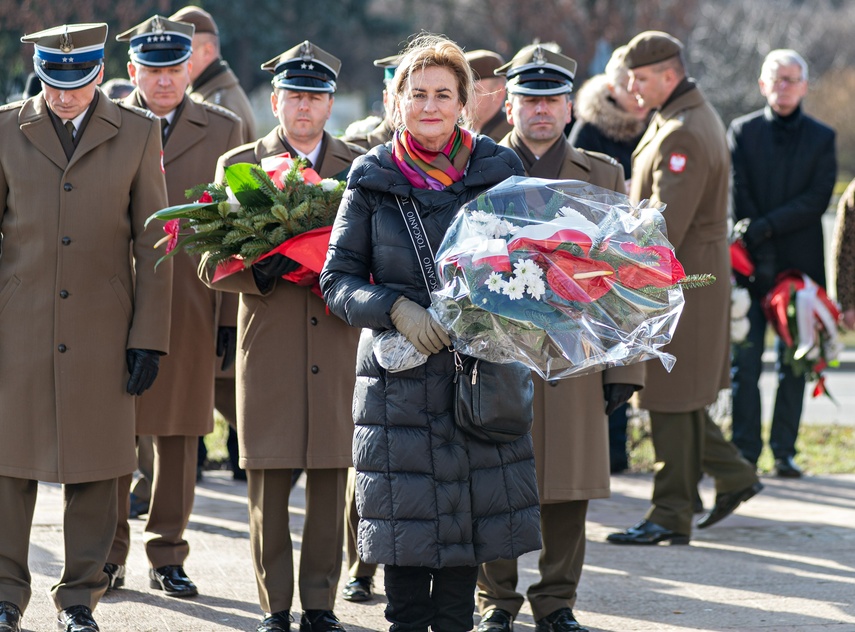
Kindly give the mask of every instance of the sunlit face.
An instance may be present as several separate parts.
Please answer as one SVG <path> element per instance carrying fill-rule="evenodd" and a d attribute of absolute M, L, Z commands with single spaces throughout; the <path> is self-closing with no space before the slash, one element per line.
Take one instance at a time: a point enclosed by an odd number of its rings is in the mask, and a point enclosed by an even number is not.
<path fill-rule="evenodd" d="M 216 37 L 213 33 L 195 33 L 192 40 L 191 67 L 190 72 L 191 82 L 196 80 L 199 76 L 218 56 L 218 52 L 216 42 Z"/>
<path fill-rule="evenodd" d="M 162 117 L 178 107 L 184 98 L 185 92 L 190 83 L 190 73 L 191 63 L 189 60 L 177 65 L 164 67 L 146 66 L 129 62 L 128 69 L 130 79 L 137 87 L 150 111 L 157 116 Z"/>
<path fill-rule="evenodd" d="M 799 63 L 789 65 L 781 65 L 776 68 L 773 76 L 761 77 L 759 81 L 760 91 L 773 111 L 782 116 L 787 116 L 796 110 L 807 91 L 807 83 L 804 79 Z"/>
<path fill-rule="evenodd" d="M 673 70 L 667 68 L 658 70 L 656 66 L 650 65 L 629 70 L 629 82 L 628 89 L 635 97 L 639 104 L 649 109 L 656 109 L 661 107 L 668 98 L 673 90 L 673 86 L 671 82 Z"/>
<path fill-rule="evenodd" d="M 449 140 L 461 115 L 463 108 L 455 75 L 449 68 L 435 66 L 417 69 L 412 72 L 397 101 L 399 114 L 406 128 L 416 141 L 426 148 L 435 151 L 441 150 Z"/>
<path fill-rule="evenodd" d="M 571 121 L 572 113 L 572 105 L 566 94 L 542 96 L 522 95 L 512 95 L 506 105 L 506 111 L 509 121 L 526 141 L 531 141 L 541 145 L 551 145 L 556 140 L 563 135 L 565 126 Z"/>
<path fill-rule="evenodd" d="M 629 80 L 628 75 L 621 78 L 620 82 L 609 85 L 609 91 L 620 109 L 631 114 L 640 120 L 645 119 L 650 109 L 638 101 L 635 96 L 628 89 Z"/>
<path fill-rule="evenodd" d="M 290 142 L 314 147 L 323 135 L 325 125 L 330 116 L 334 99 L 331 93 L 319 92 L 301 92 L 285 89 L 275 89 L 271 96 L 271 104 L 274 114 L 278 119 L 287 137 Z"/>
<path fill-rule="evenodd" d="M 64 90 L 51 87 L 43 83 L 43 91 L 45 100 L 51 111 L 63 120 L 72 120 L 84 112 L 92 102 L 98 85 L 103 81 L 103 66 L 101 70 L 93 81 L 82 87 L 71 90 Z"/>

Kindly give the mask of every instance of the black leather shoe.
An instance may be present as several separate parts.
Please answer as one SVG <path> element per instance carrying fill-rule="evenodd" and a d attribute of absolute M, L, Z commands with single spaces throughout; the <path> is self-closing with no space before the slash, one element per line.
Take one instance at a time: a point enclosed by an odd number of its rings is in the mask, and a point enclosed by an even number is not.
<path fill-rule="evenodd" d="M 689 544 L 690 539 L 689 535 L 679 534 L 653 522 L 646 520 L 642 521 L 622 532 L 613 533 L 607 536 L 607 541 L 616 544 L 653 545 L 663 542 L 669 542 L 674 545 L 684 545 Z"/>
<path fill-rule="evenodd" d="M 582 627 L 575 618 L 570 608 L 562 608 L 547 616 L 536 621 L 535 632 L 589 632 L 587 628 Z"/>
<path fill-rule="evenodd" d="M 118 589 L 124 586 L 125 580 L 125 566 L 111 563 L 107 563 L 104 567 L 104 572 L 108 577 L 108 591 Z"/>
<path fill-rule="evenodd" d="M 759 481 L 748 487 L 737 491 L 717 494 L 714 506 L 709 512 L 698 521 L 696 526 L 701 529 L 709 527 L 715 524 L 730 515 L 741 503 L 746 501 L 754 496 L 765 487 Z"/>
<path fill-rule="evenodd" d="M 342 598 L 351 602 L 365 602 L 373 599 L 372 590 L 373 581 L 372 577 L 351 577 L 349 581 L 342 590 Z"/>
<path fill-rule="evenodd" d="M 512 632 L 513 628 L 513 615 L 509 612 L 499 608 L 495 608 L 487 613 L 482 617 L 481 621 L 476 629 L 476 632 Z"/>
<path fill-rule="evenodd" d="M 789 478 L 801 478 L 803 474 L 802 470 L 794 461 L 792 455 L 784 458 L 776 459 L 775 464 L 775 472 L 778 477 Z"/>
<path fill-rule="evenodd" d="M 61 631 L 66 632 L 99 632 L 100 629 L 92 616 L 91 610 L 87 606 L 77 605 L 61 610 L 58 614 L 58 626 Z"/>
<path fill-rule="evenodd" d="M 290 632 L 290 624 L 293 620 L 288 610 L 284 610 L 266 616 L 257 627 L 256 632 Z"/>
<path fill-rule="evenodd" d="M 21 632 L 21 622 L 22 614 L 19 608 L 13 603 L 6 601 L 0 601 L 0 632 Z"/>
<path fill-rule="evenodd" d="M 184 571 L 183 567 L 179 565 L 171 565 L 149 570 L 151 588 L 162 590 L 169 596 L 178 597 L 188 597 L 198 595 L 197 586 L 191 581 Z"/>
<path fill-rule="evenodd" d="M 301 617 L 300 632 L 320 632 L 339 631 L 343 632 L 345 629 L 340 623 L 332 610 L 306 610 Z"/>

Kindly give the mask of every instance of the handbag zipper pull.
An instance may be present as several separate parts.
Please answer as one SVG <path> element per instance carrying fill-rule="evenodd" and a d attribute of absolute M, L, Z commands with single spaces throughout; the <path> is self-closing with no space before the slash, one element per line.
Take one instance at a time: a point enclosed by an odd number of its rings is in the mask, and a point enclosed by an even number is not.
<path fill-rule="evenodd" d="M 479 361 L 476 361 L 474 365 L 473 366 L 472 372 L 471 383 L 473 386 L 477 383 L 478 373 L 478 367 Z"/>

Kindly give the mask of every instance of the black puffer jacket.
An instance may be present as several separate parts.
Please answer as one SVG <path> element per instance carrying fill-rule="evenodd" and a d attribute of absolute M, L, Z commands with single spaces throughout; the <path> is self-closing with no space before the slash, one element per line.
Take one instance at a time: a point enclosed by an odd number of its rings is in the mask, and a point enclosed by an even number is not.
<path fill-rule="evenodd" d="M 432 354 L 425 365 L 406 371 L 388 374 L 376 361 L 371 346 L 373 334 L 393 328 L 389 313 L 400 294 L 427 307 L 429 298 L 411 240 L 394 195 L 409 196 L 416 200 L 430 242 L 435 252 L 460 206 L 510 176 L 524 174 L 515 152 L 498 146 L 487 137 L 478 136 L 464 180 L 441 191 L 414 189 L 393 163 L 388 144 L 378 147 L 356 161 L 348 179 L 348 186 L 334 226 L 327 261 L 321 276 L 321 284 L 329 309 L 352 325 L 364 328 L 357 356 L 357 381 L 355 390 L 353 455 L 357 474 L 357 505 L 360 517 L 358 546 L 360 556 L 365 562 L 437 568 L 478 564 L 498 558 L 513 558 L 540 547 L 539 510 L 531 437 L 527 436 L 507 445 L 486 444 L 469 438 L 456 428 L 452 416 L 454 364 L 450 353 Z"/>

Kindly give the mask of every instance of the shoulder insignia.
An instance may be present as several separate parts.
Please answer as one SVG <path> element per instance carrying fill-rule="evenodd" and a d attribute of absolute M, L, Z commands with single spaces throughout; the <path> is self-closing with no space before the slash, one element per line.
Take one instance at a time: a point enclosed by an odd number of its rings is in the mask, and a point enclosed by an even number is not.
<path fill-rule="evenodd" d="M 672 173 L 679 174 L 683 172 L 687 165 L 687 158 L 686 154 L 678 153 L 675 152 L 670 155 L 668 162 L 669 169 Z"/>
<path fill-rule="evenodd" d="M 600 152 L 581 149 L 577 147 L 577 150 L 583 153 L 589 157 L 596 159 L 611 165 L 615 166 L 619 165 L 618 161 L 612 157 L 606 154 Z"/>
<path fill-rule="evenodd" d="M 239 116 L 230 110 L 224 107 L 208 101 L 199 101 L 198 103 L 204 107 L 209 111 L 219 114 L 227 118 L 230 118 L 240 122 L 241 120 Z"/>
<path fill-rule="evenodd" d="M 119 107 L 133 113 L 153 120 L 153 119 L 157 118 L 152 112 L 146 109 L 141 108 L 134 105 L 127 104 L 121 101 L 114 101 Z"/>
<path fill-rule="evenodd" d="M 0 112 L 5 111 L 20 109 L 23 105 L 25 101 L 21 99 L 20 101 L 16 101 L 5 104 L 0 106 Z"/>

